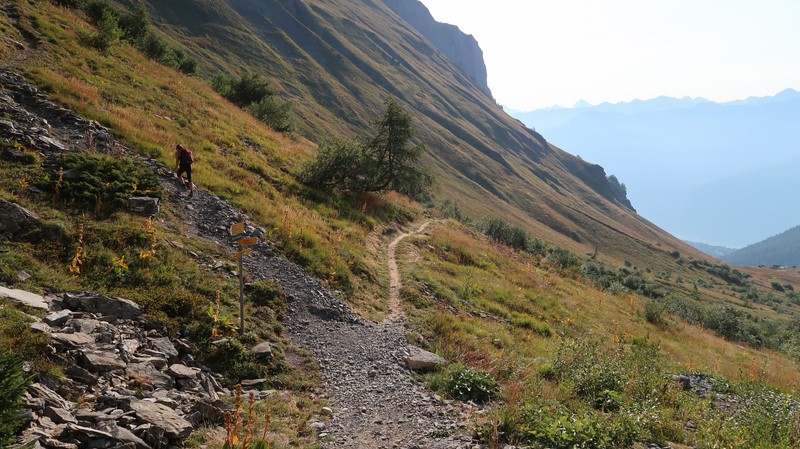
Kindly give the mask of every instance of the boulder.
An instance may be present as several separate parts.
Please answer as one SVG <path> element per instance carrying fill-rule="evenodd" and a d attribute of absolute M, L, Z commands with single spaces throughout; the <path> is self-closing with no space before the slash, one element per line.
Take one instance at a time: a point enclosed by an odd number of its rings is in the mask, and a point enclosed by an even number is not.
<path fill-rule="evenodd" d="M 435 354 L 414 346 L 409 346 L 409 354 L 406 359 L 409 368 L 415 371 L 430 371 L 446 364 L 446 360 Z"/>
<path fill-rule="evenodd" d="M 111 354 L 90 352 L 83 352 L 83 359 L 84 367 L 90 371 L 95 373 L 108 371 L 121 370 L 126 368 L 126 363 L 115 356 Z"/>
<path fill-rule="evenodd" d="M 69 411 L 63 408 L 53 407 L 46 407 L 43 413 L 46 417 L 50 418 L 55 424 L 77 424 L 77 420 L 73 414 Z"/>
<path fill-rule="evenodd" d="M 166 436 L 170 439 L 182 439 L 188 436 L 192 430 L 192 424 L 183 418 L 167 406 L 146 400 L 135 400 L 130 403 L 130 407 L 135 413 L 139 420 L 152 425 L 163 429 Z"/>
<path fill-rule="evenodd" d="M 170 339 L 166 337 L 162 337 L 158 338 L 149 338 L 148 340 L 153 349 L 154 349 L 160 353 L 166 355 L 168 359 L 172 362 L 177 361 L 179 354 L 177 350 Z"/>
<path fill-rule="evenodd" d="M 51 326 L 60 326 L 66 322 L 71 316 L 71 310 L 65 309 L 60 311 L 49 314 L 44 318 L 44 322 Z"/>
<path fill-rule="evenodd" d="M 4 200 L 0 198 L 0 234 L 12 235 L 18 232 L 40 224 L 40 219 L 33 213 L 15 203 Z"/>
<path fill-rule="evenodd" d="M 74 404 L 66 400 L 58 394 L 43 384 L 38 383 L 34 383 L 28 386 L 28 392 L 33 399 L 42 399 L 47 406 L 48 406 L 70 410 L 74 408 Z"/>
<path fill-rule="evenodd" d="M 137 363 L 128 365 L 126 372 L 128 376 L 142 383 L 151 385 L 156 388 L 171 388 L 175 381 L 168 375 L 158 370 L 150 362 L 145 362 L 143 363 Z"/>
<path fill-rule="evenodd" d="M 51 308 L 41 295 L 36 294 L 21 290 L 7 288 L 0 286 L 0 298 L 7 298 L 14 302 L 22 305 L 39 309 L 48 310 Z"/>
<path fill-rule="evenodd" d="M 95 343 L 94 337 L 90 335 L 82 333 L 53 333 L 51 336 L 56 342 L 64 345 L 72 347 L 77 348 L 89 345 Z"/>
<path fill-rule="evenodd" d="M 151 446 L 144 441 L 129 430 L 118 426 L 115 422 L 106 421 L 99 424 L 98 428 L 112 435 L 114 439 L 122 444 L 132 444 L 137 449 L 152 449 Z"/>
<path fill-rule="evenodd" d="M 141 315 L 142 311 L 139 305 L 132 301 L 122 298 L 113 298 L 86 292 L 74 291 L 64 293 L 63 298 L 64 305 L 68 307 L 87 312 L 96 313 L 103 315 L 110 315 L 124 319 L 133 319 Z"/>
<path fill-rule="evenodd" d="M 184 365 L 180 364 L 172 364 L 168 369 L 169 374 L 176 378 L 195 379 L 200 371 L 200 369 L 188 367 Z"/>
<path fill-rule="evenodd" d="M 143 197 L 130 197 L 127 203 L 127 209 L 132 212 L 147 216 L 155 216 L 159 211 L 159 198 Z"/>
<path fill-rule="evenodd" d="M 262 342 L 251 349 L 256 358 L 263 360 L 271 360 L 273 356 L 272 348 L 270 342 Z"/>

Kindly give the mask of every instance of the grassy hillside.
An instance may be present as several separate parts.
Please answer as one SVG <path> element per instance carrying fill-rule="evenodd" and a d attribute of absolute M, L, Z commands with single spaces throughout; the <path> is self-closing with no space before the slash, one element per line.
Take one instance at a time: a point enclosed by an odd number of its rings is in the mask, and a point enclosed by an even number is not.
<path fill-rule="evenodd" d="M 489 99 L 479 97 L 445 68 L 449 65 L 433 52 L 425 62 L 416 59 L 428 45 L 389 13 L 381 14 L 359 2 L 290 3 L 272 2 L 260 9 L 247 2 L 206 2 L 158 2 L 152 11 L 167 21 L 174 15 L 184 22 L 165 26 L 174 45 L 185 45 L 201 63 L 201 73 L 221 68 L 243 70 L 253 61 L 286 69 L 274 82 L 293 98 L 305 133 L 314 138 L 333 133 L 364 134 L 387 87 L 366 75 L 372 61 L 357 44 L 365 38 L 351 27 L 332 26 L 359 19 L 374 41 L 395 49 L 398 65 L 379 66 L 419 122 L 421 140 L 431 147 L 427 162 L 438 170 L 440 196 L 431 210 L 397 194 L 345 196 L 308 189 L 294 178 L 299 168 L 316 151 L 313 141 L 281 136 L 217 95 L 205 81 L 159 65 L 122 42 L 101 53 L 80 38 L 95 31 L 78 12 L 45 2 L 12 1 L 0 12 L 0 31 L 31 46 L 26 50 L 0 39 L 1 61 L 50 92 L 55 100 L 103 124 L 135 151 L 171 165 L 173 144 L 183 141 L 195 149 L 197 183 L 243 208 L 278 250 L 336 289 L 365 316 L 381 319 L 386 309 L 385 249 L 397 229 L 433 217 L 430 233 L 399 249 L 404 308 L 409 318 L 409 340 L 449 358 L 451 369 L 420 379 L 456 398 L 452 372 L 483 373 L 496 384 L 495 407 L 471 424 L 487 443 L 502 441 L 569 447 L 544 440 L 563 430 L 580 442 L 602 437 L 605 447 L 627 447 L 631 441 L 677 442 L 705 447 L 791 447 L 799 437 L 785 425 L 797 416 L 795 410 L 772 410 L 767 404 L 788 404 L 800 383 L 800 332 L 792 322 L 799 311 L 800 273 L 762 269 L 743 272 L 711 260 L 598 194 L 588 183 L 603 171 L 553 148 L 505 116 Z M 26 193 L 24 183 L 49 178 L 36 160 L 29 165 L 0 162 L 0 196 L 24 205 L 64 228 L 68 243 L 62 252 L 47 251 L 35 242 L 10 242 L 0 256 L 2 284 L 38 291 L 88 288 L 141 300 L 153 316 L 187 315 L 214 302 L 217 289 L 228 298 L 233 287 L 175 248 L 182 245 L 211 259 L 224 257 L 214 245 L 195 243 L 181 234 L 180 218 L 168 210 L 159 216 L 159 259 L 131 267 L 151 283 L 133 283 L 114 275 L 113 262 L 149 247 L 139 236 L 144 225 L 126 215 L 82 215 Z M 753 407 L 733 418 L 711 401 L 677 390 L 670 376 L 680 372 L 705 374 Z M 282 418 L 302 423 L 310 400 L 304 393 L 316 382 L 312 363 L 269 374 L 299 392 L 300 400 Z M 68 270 L 81 225 L 98 254 L 99 281 L 73 277 Z M 265 30 L 248 23 L 290 12 L 310 22 L 331 24 L 324 36 L 307 32 L 310 43 L 299 40 L 303 27 Z M 346 75 L 338 79 L 302 49 L 334 46 Z M 187 290 L 188 299 L 162 301 L 164 289 Z M 217 35 L 247 44 L 241 55 Z M 253 41 L 254 36 L 280 37 L 282 43 Z M 503 225 L 487 226 L 486 216 L 500 217 Z M 307 435 L 299 431 L 294 447 L 304 447 Z M 773 290 L 772 278 L 793 289 Z M 263 335 L 291 350 L 279 335 Z M 230 31 L 222 34 L 206 32 L 205 25 Z M 178 277 L 190 284 L 157 284 Z M 20 269 L 34 275 L 23 282 L 17 275 Z M 1 341 L 9 344 L 11 331 L 3 331 Z M 517 233 L 498 232 L 520 225 Z M 442 207 L 441 198 L 456 199 Z M 200 276 L 211 285 L 200 288 Z"/>
<path fill-rule="evenodd" d="M 283 97 L 293 100 L 302 133 L 315 140 L 338 134 L 362 137 L 388 95 L 395 96 L 414 115 L 419 127 L 418 139 L 428 147 L 425 164 L 433 169 L 437 178 L 435 203 L 447 198 L 457 201 L 474 216 L 501 216 L 545 239 L 580 252 L 591 251 L 598 245 L 602 257 L 634 260 L 657 241 L 669 250 L 691 251 L 643 219 L 615 204 L 602 168 L 559 150 L 512 118 L 467 79 L 423 37 L 380 2 L 325 1 L 319 2 L 208 1 L 145 2 L 155 23 L 201 61 L 200 73 L 208 77 L 221 71 L 237 73 L 258 72 L 270 78 Z M 122 3 L 130 6 L 144 4 L 130 0 Z"/>

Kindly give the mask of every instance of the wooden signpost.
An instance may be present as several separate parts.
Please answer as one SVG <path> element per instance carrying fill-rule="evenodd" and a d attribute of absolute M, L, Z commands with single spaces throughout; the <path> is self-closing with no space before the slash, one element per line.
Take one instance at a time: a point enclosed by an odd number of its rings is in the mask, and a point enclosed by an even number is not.
<path fill-rule="evenodd" d="M 239 264 L 240 296 L 240 323 L 239 332 L 242 336 L 244 332 L 244 284 L 243 261 L 243 256 L 251 251 L 248 247 L 258 243 L 258 237 L 247 237 L 237 240 L 237 244 L 240 246 L 240 250 L 236 254 Z M 236 236 L 244 233 L 244 220 L 232 225 L 230 229 L 231 236 Z"/>

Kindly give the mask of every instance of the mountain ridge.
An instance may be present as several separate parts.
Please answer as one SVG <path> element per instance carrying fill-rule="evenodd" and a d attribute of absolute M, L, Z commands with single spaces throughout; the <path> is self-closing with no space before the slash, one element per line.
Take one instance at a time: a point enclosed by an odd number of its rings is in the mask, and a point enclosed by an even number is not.
<path fill-rule="evenodd" d="M 800 218 L 800 212 L 772 205 L 792 202 L 789 193 L 800 187 L 792 176 L 770 176 L 770 172 L 792 166 L 796 158 L 794 123 L 800 111 L 800 94 L 791 88 L 771 97 L 756 97 L 724 103 L 717 103 L 696 99 L 683 100 L 667 98 L 573 109 L 545 110 L 516 116 L 545 135 L 550 141 L 568 148 L 588 159 L 598 161 L 628 187 L 629 197 L 640 213 L 684 239 L 740 247 L 794 225 Z M 738 229 L 727 226 L 738 212 L 743 217 L 767 216 L 771 219 L 752 222 Z M 735 177 L 742 182 L 734 194 L 727 194 L 716 185 Z M 771 208 L 761 207 L 762 200 L 770 199 Z"/>
<path fill-rule="evenodd" d="M 720 259 L 735 265 L 748 266 L 796 266 L 800 265 L 800 225 L 799 225 L 761 241 L 747 246 L 729 254 L 723 255 Z"/>

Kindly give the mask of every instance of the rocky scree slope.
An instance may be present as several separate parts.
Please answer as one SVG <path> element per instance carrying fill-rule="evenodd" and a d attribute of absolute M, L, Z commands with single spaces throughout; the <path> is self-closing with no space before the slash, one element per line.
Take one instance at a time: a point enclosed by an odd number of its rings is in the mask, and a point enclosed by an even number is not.
<path fill-rule="evenodd" d="M 327 447 L 408 447 L 453 449 L 474 446 L 468 427 L 470 416 L 480 412 L 477 406 L 447 401 L 430 392 L 414 379 L 408 366 L 409 358 L 420 351 L 407 344 L 403 324 L 381 325 L 365 321 L 315 279 L 274 251 L 262 240 L 244 260 L 249 280 L 268 279 L 278 282 L 288 295 L 289 303 L 284 324 L 292 341 L 299 346 L 308 349 L 318 361 L 325 379 L 324 392 L 332 406 L 332 416 L 327 424 L 321 420 L 310 423 Z M 0 125 L 0 136 L 16 140 L 48 157 L 86 147 L 87 140 L 97 143 L 97 151 L 137 156 L 99 125 L 83 119 L 68 110 L 54 104 L 42 93 L 12 72 L 0 71 L 0 82 L 5 87 L 0 96 L 0 111 L 6 118 Z M 183 218 L 184 224 L 196 238 L 209 240 L 235 250 L 235 242 L 229 235 L 229 227 L 244 215 L 228 202 L 200 188 L 191 199 L 182 197 L 183 193 L 171 170 L 156 160 L 146 159 L 145 163 L 158 173 L 164 186 L 170 193 L 170 200 Z M 247 225 L 245 235 L 264 238 L 265 229 Z M 93 376 L 107 376 L 111 383 L 118 367 Z M 129 418 L 121 423 L 138 428 L 140 419 Z M 171 364 L 146 360 L 164 369 Z M 143 351 L 148 347 L 148 340 L 138 342 Z M 67 319 L 85 319 L 82 315 Z"/>

